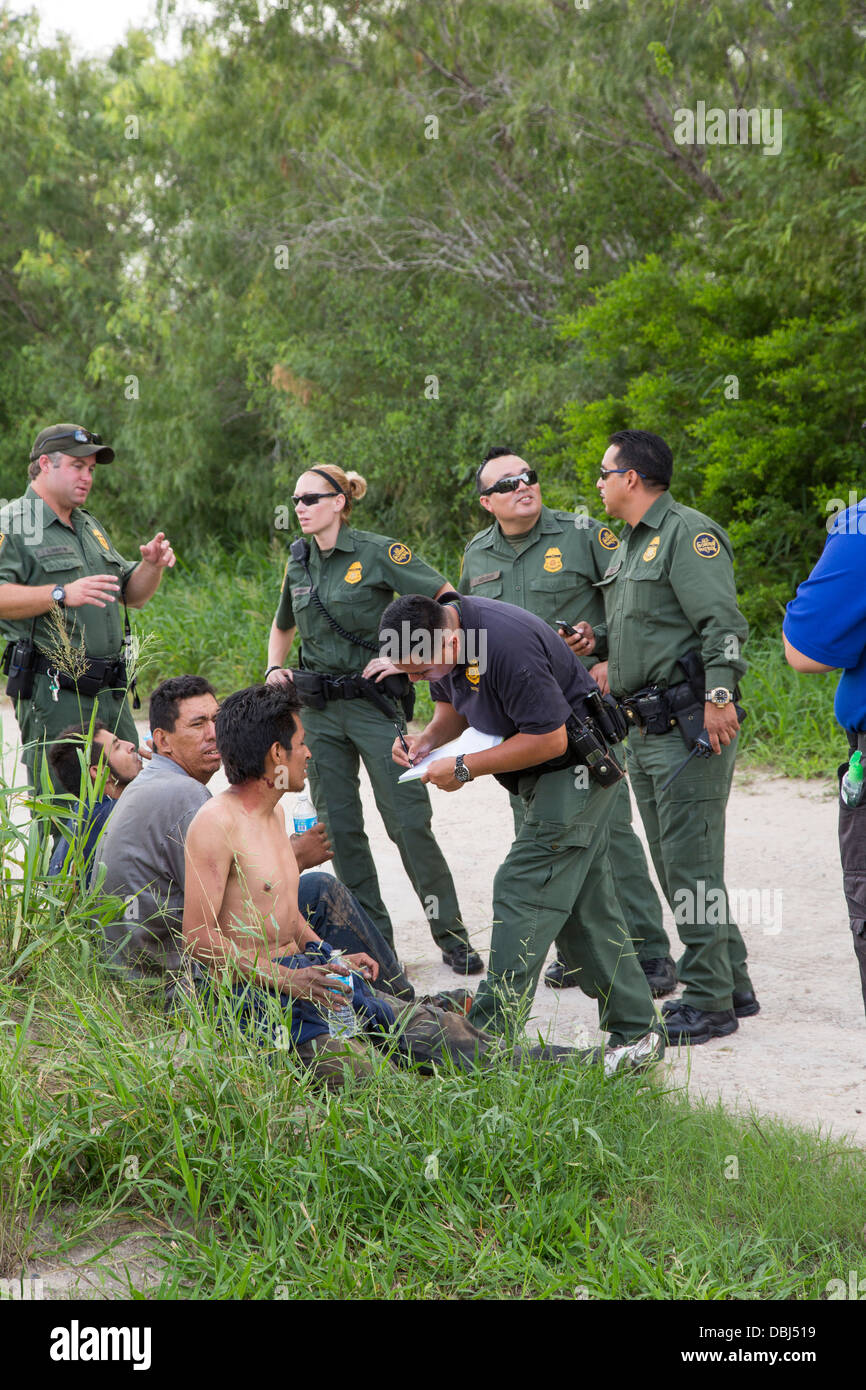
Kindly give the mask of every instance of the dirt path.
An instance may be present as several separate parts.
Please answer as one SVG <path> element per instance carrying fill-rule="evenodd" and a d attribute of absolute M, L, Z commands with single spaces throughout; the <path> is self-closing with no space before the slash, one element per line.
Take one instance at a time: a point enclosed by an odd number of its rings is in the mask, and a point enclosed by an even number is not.
<path fill-rule="evenodd" d="M 720 1098 L 731 1108 L 773 1115 L 835 1132 L 866 1146 L 866 1024 L 842 891 L 836 836 L 836 800 L 826 785 L 747 773 L 737 773 L 728 811 L 727 884 L 741 908 L 738 919 L 749 949 L 751 973 L 763 1011 L 755 1018 L 743 1020 L 733 1037 L 715 1040 L 666 1061 L 671 1080 L 697 1094 Z M 451 867 L 472 942 L 485 958 L 490 941 L 492 878 L 511 841 L 512 823 L 507 794 L 489 777 L 452 795 L 433 790 L 434 828 Z M 438 960 L 425 918 L 377 812 L 368 782 L 363 785 L 366 822 L 386 903 L 394 921 L 398 952 L 420 993 L 454 985 L 457 977 Z M 553 1041 L 597 1040 L 596 1005 L 576 990 L 559 993 L 540 986 L 535 1000 L 534 1025 Z M 13 772 L 17 731 L 8 701 L 0 706 L 7 776 Z M 666 910 L 666 925 L 678 955 L 672 915 Z M 220 773 L 210 783 L 213 791 L 226 784 Z"/>

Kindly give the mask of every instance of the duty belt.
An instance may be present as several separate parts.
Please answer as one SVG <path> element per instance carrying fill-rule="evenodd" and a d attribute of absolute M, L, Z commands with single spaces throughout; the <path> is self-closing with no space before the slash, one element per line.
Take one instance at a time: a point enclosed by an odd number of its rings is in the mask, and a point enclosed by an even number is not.
<path fill-rule="evenodd" d="M 643 732 L 659 735 L 668 733 L 678 725 L 677 713 L 697 703 L 690 682 L 683 682 L 676 685 L 664 688 L 654 685 L 645 687 L 618 700 L 628 720 L 639 727 Z"/>
<path fill-rule="evenodd" d="M 126 663 L 121 655 L 108 659 L 85 656 L 85 664 L 82 671 L 74 677 L 60 670 L 56 661 L 39 652 L 36 657 L 32 668 L 35 674 L 47 674 L 54 679 L 60 689 L 73 690 L 86 697 L 93 697 L 105 688 L 127 688 L 128 680 Z"/>
<path fill-rule="evenodd" d="M 393 720 L 397 712 L 397 705 L 401 708 L 407 721 L 411 719 L 414 711 L 414 689 L 405 675 L 389 675 L 380 682 L 370 681 L 358 673 L 334 675 L 295 669 L 292 673 L 294 683 L 303 703 L 314 709 L 324 709 L 327 702 L 333 700 L 362 698 L 367 700 L 389 719 Z"/>

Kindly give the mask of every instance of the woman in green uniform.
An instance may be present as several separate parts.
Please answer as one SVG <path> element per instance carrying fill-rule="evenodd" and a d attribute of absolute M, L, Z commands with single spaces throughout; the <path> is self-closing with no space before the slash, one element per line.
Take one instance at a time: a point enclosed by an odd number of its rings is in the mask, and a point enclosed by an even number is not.
<path fill-rule="evenodd" d="M 389 837 L 398 847 L 404 866 L 423 907 L 435 942 L 445 960 L 459 975 L 483 970 L 483 960 L 470 949 L 451 874 L 431 830 L 432 813 L 427 790 L 418 780 L 397 786 L 400 770 L 391 757 L 395 720 L 404 721 L 399 702 L 385 694 L 382 682 L 392 668 L 377 656 L 380 614 L 396 594 L 419 593 L 433 598 L 451 586 L 402 542 L 351 527 L 349 521 L 354 503 L 366 494 L 367 481 L 332 464 L 312 468 L 299 477 L 293 502 L 304 540 L 295 542 L 287 562 L 280 601 L 269 637 L 267 681 L 278 681 L 294 675 L 282 669 L 297 629 L 301 639 L 299 688 L 309 702 L 302 718 L 311 753 L 310 778 L 314 801 L 333 841 L 335 870 L 393 947 L 393 927 L 381 897 L 376 870 L 365 831 L 359 788 L 359 760 L 363 760 Z"/>

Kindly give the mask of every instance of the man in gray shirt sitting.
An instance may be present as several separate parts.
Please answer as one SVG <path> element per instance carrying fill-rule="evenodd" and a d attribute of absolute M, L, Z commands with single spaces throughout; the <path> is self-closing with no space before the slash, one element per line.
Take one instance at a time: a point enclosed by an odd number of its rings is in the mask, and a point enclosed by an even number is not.
<path fill-rule="evenodd" d="M 100 864 L 105 864 L 104 892 L 125 899 L 124 916 L 105 925 L 112 963 L 123 968 L 127 977 L 164 982 L 166 1008 L 172 1007 L 178 990 L 188 989 L 200 970 L 183 955 L 181 932 L 184 904 L 184 846 L 188 828 L 197 811 L 211 798 L 206 786 L 220 766 L 214 723 L 219 706 L 212 686 L 204 677 L 187 675 L 163 681 L 150 697 L 149 715 L 154 753 L 117 802 L 94 854 L 94 877 Z M 415 995 L 387 944 L 342 883 L 326 874 L 306 874 L 300 879 L 299 906 L 317 933 L 338 948 L 367 951 L 380 965 L 379 987 L 409 999 Z M 301 871 L 331 857 L 322 826 L 317 826 L 291 841 Z"/>

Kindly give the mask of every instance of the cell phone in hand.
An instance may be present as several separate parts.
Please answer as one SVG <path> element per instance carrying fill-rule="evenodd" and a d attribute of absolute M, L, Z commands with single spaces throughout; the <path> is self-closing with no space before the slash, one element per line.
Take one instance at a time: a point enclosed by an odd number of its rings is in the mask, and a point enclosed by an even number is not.
<path fill-rule="evenodd" d="M 555 619 L 557 626 L 563 630 L 569 636 L 576 635 L 576 629 L 564 620 L 560 619 Z"/>

